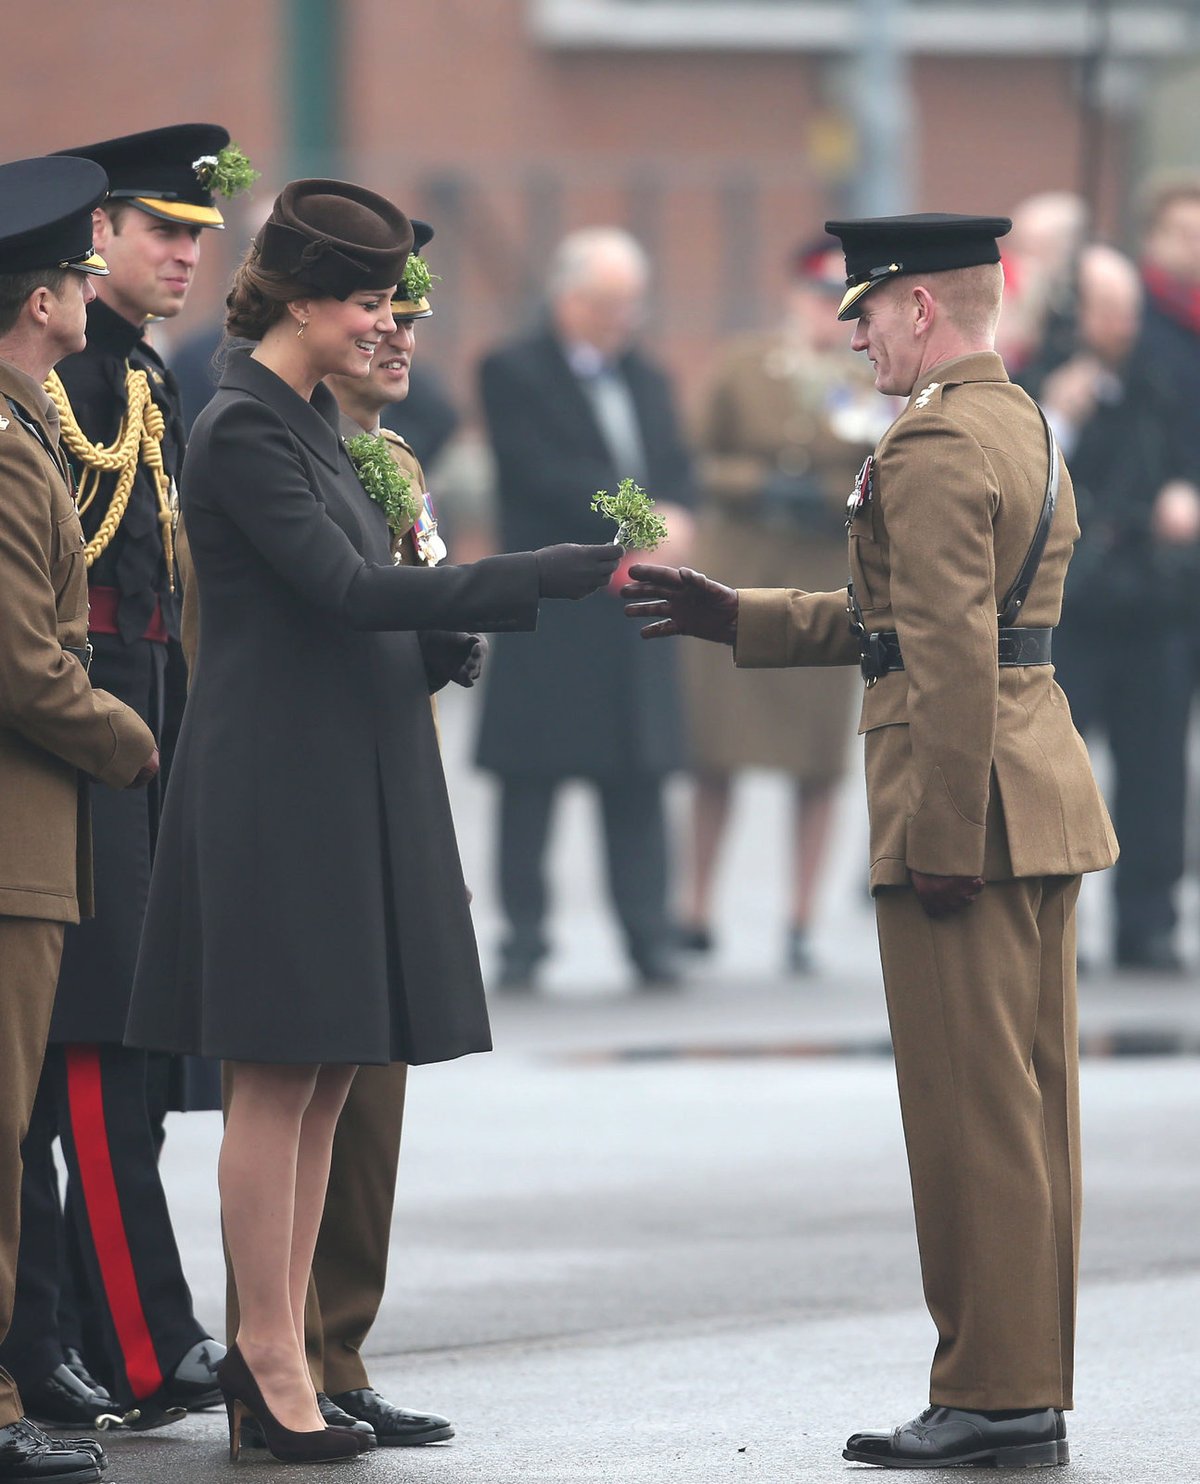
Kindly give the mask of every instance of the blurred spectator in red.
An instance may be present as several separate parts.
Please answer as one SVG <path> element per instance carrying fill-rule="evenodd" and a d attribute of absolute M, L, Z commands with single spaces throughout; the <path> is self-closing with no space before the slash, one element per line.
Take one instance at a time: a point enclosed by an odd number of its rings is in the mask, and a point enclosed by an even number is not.
<path fill-rule="evenodd" d="M 1082 198 L 1066 191 L 1046 191 L 1023 199 L 1012 211 L 1013 228 L 1002 245 L 1006 290 L 996 345 L 1012 375 L 1027 366 L 1035 356 L 1055 363 L 1071 354 L 1076 306 L 1076 260 L 1085 240 L 1088 224 L 1088 210 Z"/>
<path fill-rule="evenodd" d="M 1146 295 L 1141 347 L 1175 387 L 1191 429 L 1188 453 L 1200 468 L 1200 438 L 1195 431 L 1195 420 L 1200 408 L 1200 173 L 1163 175 L 1151 182 L 1143 198 L 1142 274 Z"/>
<path fill-rule="evenodd" d="M 698 524 L 695 565 L 738 587 L 836 588 L 847 580 L 845 507 L 857 470 L 891 420 L 893 408 L 875 392 L 871 371 L 850 353 L 848 331 L 834 317 L 846 277 L 841 248 L 825 238 L 797 253 L 781 323 L 772 333 L 741 337 L 724 349 L 710 380 L 696 431 L 704 505 Z M 718 645 L 685 645 L 691 764 L 695 775 L 691 871 L 680 929 L 681 945 L 696 951 L 709 950 L 716 864 L 729 817 L 733 776 L 750 767 L 784 772 L 793 782 L 792 856 L 786 960 L 793 973 L 811 970 L 810 935 L 816 892 L 827 851 L 837 783 L 843 774 L 854 696 L 862 684 L 856 672 L 842 669 L 736 672 Z"/>
<path fill-rule="evenodd" d="M 1116 874 L 1115 961 L 1123 967 L 1173 972 L 1182 968 L 1175 942 L 1175 891 L 1182 874 L 1187 728 L 1191 693 L 1187 632 L 1196 609 L 1200 496 L 1188 477 L 1194 456 L 1194 422 L 1184 417 L 1177 386 L 1161 360 L 1140 345 L 1142 293 L 1135 265 L 1110 247 L 1085 247 L 1078 261 L 1077 345 L 1074 354 L 1032 387 L 1058 436 L 1071 471 L 1082 533 L 1066 581 L 1062 621 L 1054 637 L 1054 664 L 1080 731 L 1104 730 L 1113 755 L 1115 778 L 1114 819 L 1122 851 Z"/>

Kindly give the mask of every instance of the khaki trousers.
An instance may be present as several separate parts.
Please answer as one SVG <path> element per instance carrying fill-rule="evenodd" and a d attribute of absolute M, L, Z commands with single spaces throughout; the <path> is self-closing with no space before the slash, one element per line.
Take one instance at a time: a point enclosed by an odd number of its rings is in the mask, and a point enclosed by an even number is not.
<path fill-rule="evenodd" d="M 378 1313 L 385 1286 L 408 1068 L 406 1064 L 361 1067 L 355 1077 L 336 1130 L 325 1209 L 318 1236 L 305 1311 L 305 1343 L 314 1386 L 334 1395 L 370 1385 L 359 1351 Z M 237 1294 L 227 1262 L 227 1323 L 230 1342 L 236 1336 L 238 1323 Z"/>
<path fill-rule="evenodd" d="M 1080 878 L 1050 877 L 990 882 L 973 906 L 940 921 L 927 918 L 911 888 L 885 888 L 876 897 L 878 931 L 912 1185 L 925 1298 L 939 1335 L 931 1376 L 930 1403 L 972 1409 L 1072 1407 L 1073 1359 L 1081 1197 L 1074 919 Z"/>
<path fill-rule="evenodd" d="M 12 1315 L 19 1247 L 22 1171 L 21 1148 L 28 1126 L 43 1062 L 62 953 L 64 926 L 61 922 L 0 916 L 0 1341 L 7 1333 Z M 15 1383 L 6 1371 L 0 1368 L 0 1427 L 8 1426 L 22 1416 L 23 1409 Z"/>

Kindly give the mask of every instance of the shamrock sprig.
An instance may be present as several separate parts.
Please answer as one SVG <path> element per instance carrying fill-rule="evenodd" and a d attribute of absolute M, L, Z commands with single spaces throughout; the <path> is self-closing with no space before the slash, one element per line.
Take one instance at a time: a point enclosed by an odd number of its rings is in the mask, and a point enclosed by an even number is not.
<path fill-rule="evenodd" d="M 249 190 L 262 173 L 252 167 L 247 156 L 236 144 L 231 143 L 221 149 L 218 154 L 202 156 L 193 162 L 192 168 L 203 187 L 228 199 Z"/>
<path fill-rule="evenodd" d="M 417 253 L 410 253 L 406 263 L 403 275 L 403 283 L 406 299 L 411 302 L 418 303 L 429 293 L 435 281 L 440 281 L 440 276 L 431 274 L 424 260 Z"/>
<path fill-rule="evenodd" d="M 384 511 L 389 527 L 395 535 L 401 535 L 411 528 L 419 512 L 419 507 L 413 492 L 410 478 L 396 465 L 389 452 L 385 439 L 380 435 L 363 432 L 347 440 L 345 446 L 365 491 Z"/>
<path fill-rule="evenodd" d="M 654 512 L 654 502 L 633 479 L 625 478 L 620 481 L 616 494 L 611 496 L 607 490 L 597 491 L 591 503 L 591 509 L 616 522 L 618 527 L 615 543 L 630 548 L 643 551 L 652 551 L 667 538 L 667 527 L 664 518 Z"/>

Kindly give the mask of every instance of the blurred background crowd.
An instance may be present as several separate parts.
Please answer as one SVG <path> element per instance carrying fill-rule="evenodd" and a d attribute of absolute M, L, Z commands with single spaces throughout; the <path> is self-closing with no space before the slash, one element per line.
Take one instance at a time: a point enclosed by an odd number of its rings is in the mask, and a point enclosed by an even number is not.
<path fill-rule="evenodd" d="M 1192 707 L 1200 662 L 1200 45 L 1200 7 L 1192 0 L 824 0 L 434 0 L 397 6 L 390 0 L 125 0 L 79 26 L 65 15 L 55 46 L 77 57 L 79 87 L 47 104 L 35 70 L 20 65 L 48 7 L 9 8 L 2 117 L 8 158 L 188 118 L 222 120 L 264 174 L 203 261 L 186 312 L 160 335 L 192 417 L 210 393 L 224 284 L 281 182 L 305 173 L 358 179 L 434 225 L 435 317 L 421 326 L 409 397 L 390 417 L 424 462 L 454 560 L 607 534 L 589 499 L 625 475 L 642 482 L 669 519 L 668 561 L 688 561 L 737 586 L 839 587 L 845 582 L 844 507 L 856 470 L 899 408 L 880 397 L 833 315 L 845 268 L 820 228 L 825 217 L 934 209 L 1011 214 L 1000 346 L 1011 374 L 1041 401 L 1074 477 L 1082 529 L 1054 647 L 1058 676 L 1106 778 L 1123 855 L 1089 948 L 1099 963 L 1179 975 L 1189 964 Z M 493 983 L 512 992 L 535 986 L 558 946 L 546 927 L 560 883 L 548 864 L 560 785 L 582 781 L 595 795 L 612 917 L 637 984 L 674 986 L 721 946 L 723 859 L 742 775 L 767 769 L 784 781 L 752 868 L 778 884 L 771 956 L 790 975 L 820 969 L 824 868 L 859 816 L 838 806 L 842 780 L 855 770 L 856 672 L 735 674 L 726 655 L 702 646 L 642 645 L 612 592 L 543 619 L 539 637 L 500 636 L 483 690 L 446 708 L 472 763 L 486 773 L 497 913 Z"/>

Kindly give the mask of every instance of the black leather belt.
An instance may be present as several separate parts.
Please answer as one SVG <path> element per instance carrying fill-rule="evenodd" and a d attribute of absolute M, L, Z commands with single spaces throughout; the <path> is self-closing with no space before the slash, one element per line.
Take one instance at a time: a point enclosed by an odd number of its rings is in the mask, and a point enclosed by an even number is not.
<path fill-rule="evenodd" d="M 1017 667 L 1051 664 L 1052 628 L 1001 627 L 998 631 L 998 659 L 1000 667 Z M 865 635 L 865 650 L 861 662 L 864 678 L 871 681 L 889 672 L 905 669 L 897 631 L 877 631 Z"/>
<path fill-rule="evenodd" d="M 74 656 L 81 664 L 87 673 L 90 669 L 90 665 L 92 661 L 93 647 L 89 642 L 82 648 L 63 646 L 63 652 Z"/>

